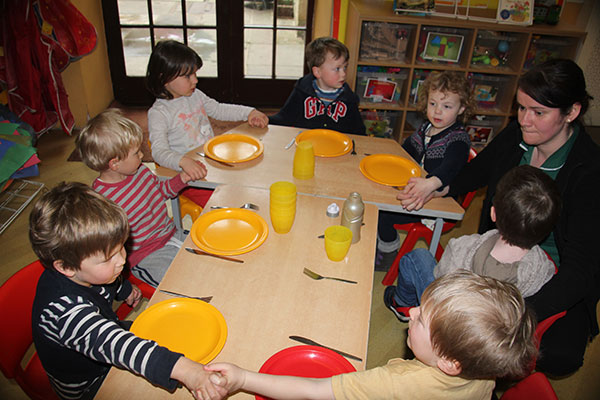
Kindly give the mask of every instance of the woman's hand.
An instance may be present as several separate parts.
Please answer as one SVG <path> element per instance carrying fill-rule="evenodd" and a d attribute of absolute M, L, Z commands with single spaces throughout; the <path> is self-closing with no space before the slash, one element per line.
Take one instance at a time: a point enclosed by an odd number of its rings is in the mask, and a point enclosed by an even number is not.
<path fill-rule="evenodd" d="M 255 109 L 249 113 L 248 118 L 248 122 L 251 127 L 254 127 L 263 128 L 267 126 L 269 121 L 267 116 L 263 113 Z"/>
<path fill-rule="evenodd" d="M 404 208 L 409 211 L 416 210 L 420 210 L 426 202 L 430 200 L 434 195 L 435 191 L 442 186 L 442 182 L 437 177 L 433 176 L 429 178 L 411 178 L 406 186 L 397 197 L 401 201 Z"/>
<path fill-rule="evenodd" d="M 179 165 L 188 176 L 186 177 L 182 176 L 182 180 L 185 184 L 188 181 L 184 181 L 184 178 L 188 178 L 188 180 L 199 180 L 204 178 L 207 174 L 207 170 L 204 164 L 199 161 L 190 158 L 184 155 L 180 160 Z"/>

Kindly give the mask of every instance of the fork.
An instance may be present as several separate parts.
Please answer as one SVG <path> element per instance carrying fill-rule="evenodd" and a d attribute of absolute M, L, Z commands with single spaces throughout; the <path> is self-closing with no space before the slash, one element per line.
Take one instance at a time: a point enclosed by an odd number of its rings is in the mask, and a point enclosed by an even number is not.
<path fill-rule="evenodd" d="M 355 142 L 353 138 L 352 140 L 352 143 L 353 145 L 351 153 L 351 155 L 357 155 Z"/>
<path fill-rule="evenodd" d="M 352 284 L 356 284 L 359 282 L 333 277 L 323 276 L 307 268 L 304 268 L 304 274 L 305 274 L 311 278 L 317 280 L 326 279 L 330 279 Z"/>
<path fill-rule="evenodd" d="M 261 208 L 259 206 L 252 203 L 244 203 L 244 204 L 239 207 L 239 208 L 243 209 L 247 209 L 257 211 Z M 210 207 L 212 209 L 219 209 L 228 208 L 230 207 L 221 206 L 217 206 L 215 205 Z"/>
<path fill-rule="evenodd" d="M 211 160 L 216 162 L 222 165 L 229 167 L 234 167 L 234 165 L 229 163 L 218 160 L 216 160 L 206 156 L 205 153 L 198 151 L 197 150 L 196 154 L 201 156 L 202 157 L 206 158 L 210 158 Z"/>

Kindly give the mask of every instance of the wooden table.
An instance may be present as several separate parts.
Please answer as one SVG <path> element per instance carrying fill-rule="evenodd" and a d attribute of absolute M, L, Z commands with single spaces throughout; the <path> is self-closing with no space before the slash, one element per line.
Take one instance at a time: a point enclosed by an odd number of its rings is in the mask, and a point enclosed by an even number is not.
<path fill-rule="evenodd" d="M 228 337 L 224 348 L 215 360 L 232 362 L 256 372 L 271 355 L 285 348 L 300 344 L 289 339 L 290 334 L 303 336 L 362 358 L 363 363 L 348 359 L 358 371 L 365 369 L 373 280 L 373 262 L 375 254 L 377 221 L 377 207 L 366 203 L 360 242 L 352 245 L 345 260 L 338 262 L 327 260 L 323 239 L 317 238 L 327 226 L 339 223 L 339 218 L 328 218 L 324 212 L 331 199 L 313 196 L 299 195 L 297 199 L 297 210 L 294 225 L 288 234 L 276 234 L 269 222 L 269 190 L 228 185 L 218 186 L 205 209 L 212 205 L 237 206 L 245 202 L 251 202 L 260 206 L 259 214 L 269 223 L 269 234 L 265 242 L 256 250 L 236 257 L 244 260 L 243 265 L 206 256 L 193 255 L 181 249 L 158 288 L 196 296 L 214 296 L 211 303 L 223 314 L 228 326 Z M 178 398 L 192 399 L 187 389 L 178 389 L 173 396 L 165 390 L 153 386 L 144 379 L 129 372 L 112 368 L 95 399 L 128 400 L 135 398 L 157 399 Z M 321 274 L 349 279 L 360 282 L 356 285 L 330 280 L 313 280 L 302 273 L 304 267 L 308 267 Z M 157 291 L 151 300 L 150 305 L 172 297 Z M 195 247 L 189 236 L 183 245 Z M 238 393 L 234 398 L 252 398 L 244 393 Z"/>
<path fill-rule="evenodd" d="M 459 220 L 463 219 L 464 211 L 453 198 L 435 198 L 428 202 L 421 210 L 410 212 L 403 209 L 400 201 L 396 199 L 398 189 L 376 183 L 366 178 L 359 169 L 360 161 L 368 154 L 386 153 L 398 155 L 412 159 L 396 140 L 356 135 L 349 135 L 355 142 L 358 155 L 347 154 L 343 156 L 327 158 L 315 157 L 315 175 L 313 179 L 302 180 L 294 178 L 292 174 L 294 147 L 287 149 L 283 148 L 303 129 L 272 125 L 265 128 L 252 128 L 246 123 L 228 132 L 250 135 L 261 140 L 264 147 L 263 155 L 254 160 L 238 164 L 233 168 L 224 166 L 208 158 L 203 158 L 195 153 L 202 148 L 189 152 L 188 156 L 201 161 L 207 166 L 208 172 L 206 179 L 189 183 L 195 187 L 214 188 L 221 184 L 232 184 L 251 187 L 267 188 L 274 182 L 284 180 L 294 182 L 300 193 L 343 200 L 353 191 L 360 192 L 364 202 L 376 205 L 380 210 L 384 210 L 427 217 L 437 219 L 430 248 L 435 255 L 444 219 Z M 174 176 L 177 172 L 163 167 L 156 167 L 156 173 L 160 176 L 167 177 Z M 174 204 L 174 220 L 179 222 L 178 207 Z"/>

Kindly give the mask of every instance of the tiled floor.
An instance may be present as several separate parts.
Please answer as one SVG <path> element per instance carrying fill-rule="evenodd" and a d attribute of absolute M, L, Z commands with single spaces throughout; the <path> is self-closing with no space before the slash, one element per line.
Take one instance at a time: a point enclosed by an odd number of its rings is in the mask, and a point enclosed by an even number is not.
<path fill-rule="evenodd" d="M 384 286 L 380 284 L 384 273 L 376 272 L 374 281 L 367 365 L 368 368 L 383 364 L 390 358 L 409 356 L 405 343 L 407 324 L 401 323 L 384 307 L 382 299 Z M 38 147 L 39 155 L 42 160 L 40 176 L 33 180 L 44 182 L 49 188 L 61 181 L 78 181 L 90 184 L 96 174 L 79 162 L 66 162 L 74 147 L 74 139 L 61 132 L 54 131 L 48 133 L 41 138 Z M 561 400 L 594 400 L 600 398 L 600 340 L 596 339 L 588 348 L 583 368 L 571 376 L 560 380 L 552 380 L 552 384 Z M 35 259 L 29 244 L 27 232 L 27 223 L 30 205 L 0 237 L 0 259 L 2 263 L 0 270 L 0 283 L 2 283 L 15 272 Z M 442 237 L 442 244 L 446 244 L 450 237 L 454 237 L 475 231 L 482 198 L 477 196 L 468 210 L 464 221 L 453 230 Z M 2 374 L 0 378 L 0 399 L 23 399 L 27 398 L 15 383 L 7 380 Z M 8 328 L 5 322 L 3 329 Z"/>

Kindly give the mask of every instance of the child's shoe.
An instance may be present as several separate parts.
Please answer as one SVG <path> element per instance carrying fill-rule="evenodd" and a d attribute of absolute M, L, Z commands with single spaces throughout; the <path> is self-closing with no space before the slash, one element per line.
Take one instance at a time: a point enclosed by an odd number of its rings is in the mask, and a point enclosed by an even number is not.
<path fill-rule="evenodd" d="M 389 286 L 385 288 L 384 295 L 384 303 L 387 308 L 391 310 L 398 319 L 402 322 L 408 322 L 410 319 L 409 315 L 409 311 L 411 307 L 398 305 L 394 298 L 395 286 Z"/>
<path fill-rule="evenodd" d="M 390 252 L 383 252 L 378 249 L 376 250 L 375 265 L 375 271 L 386 271 L 390 268 L 394 261 L 399 251 L 397 250 Z"/>

